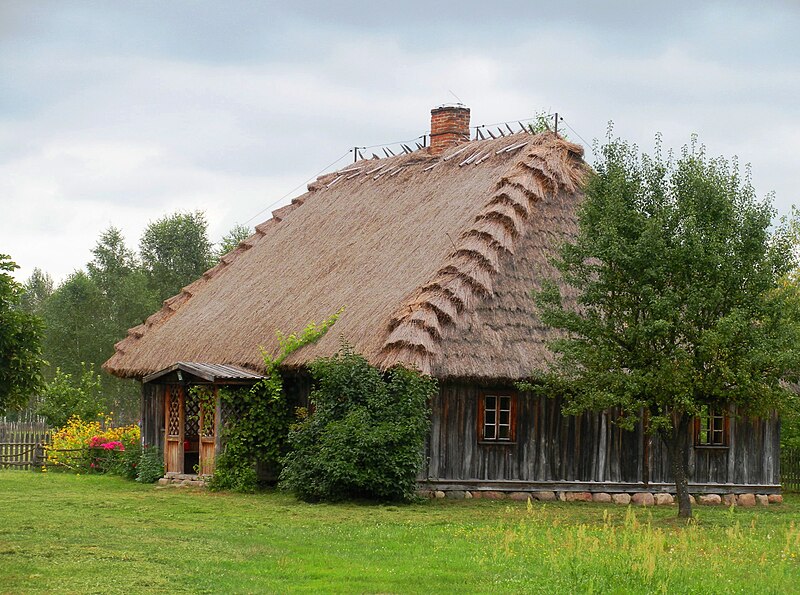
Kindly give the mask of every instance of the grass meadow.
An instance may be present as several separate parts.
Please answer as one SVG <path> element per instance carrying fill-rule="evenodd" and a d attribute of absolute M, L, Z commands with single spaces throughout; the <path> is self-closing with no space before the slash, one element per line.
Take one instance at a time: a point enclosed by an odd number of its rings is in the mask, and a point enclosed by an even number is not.
<path fill-rule="evenodd" d="M 280 492 L 246 495 L 213 493 L 193 488 L 158 488 L 106 476 L 0 471 L 0 592 L 7 593 L 453 593 L 800 593 L 800 496 L 787 495 L 784 505 L 745 509 L 696 507 L 696 518 L 689 523 L 677 521 L 675 507 L 631 508 L 588 503 L 535 503 L 475 500 L 434 500 L 406 506 L 358 504 L 308 505 Z"/>

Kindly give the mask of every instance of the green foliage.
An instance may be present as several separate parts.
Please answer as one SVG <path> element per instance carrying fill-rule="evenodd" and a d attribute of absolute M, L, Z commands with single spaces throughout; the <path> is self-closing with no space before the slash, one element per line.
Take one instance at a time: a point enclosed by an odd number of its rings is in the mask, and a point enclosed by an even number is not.
<path fill-rule="evenodd" d="M 148 289 L 147 279 L 134 253 L 126 247 L 122 233 L 112 226 L 102 233 L 92 253 L 94 257 L 87 265 L 88 275 L 103 295 L 105 303 L 104 313 L 107 318 L 106 323 L 116 337 L 123 337 L 128 329 L 143 322 L 149 314 L 158 308 L 159 302 L 155 295 Z"/>
<path fill-rule="evenodd" d="M 212 245 L 208 238 L 206 217 L 200 210 L 192 213 L 175 213 L 150 223 L 143 234 L 140 243 L 140 256 L 151 287 L 159 302 L 180 292 L 182 288 L 201 276 L 211 265 L 213 261 Z"/>
<path fill-rule="evenodd" d="M 294 427 L 290 435 L 291 449 L 284 459 L 285 464 L 281 477 L 283 487 L 291 490 L 304 500 L 315 501 L 325 500 L 334 501 L 352 498 L 365 498 L 386 501 L 411 501 L 416 493 L 416 475 L 423 461 L 424 441 L 429 425 L 428 401 L 437 393 L 437 382 L 431 378 L 401 367 L 394 367 L 385 377 L 360 355 L 353 353 L 349 346 L 345 345 L 334 357 L 316 360 L 310 367 L 316 386 L 310 397 L 314 407 L 313 413 Z"/>
<path fill-rule="evenodd" d="M 227 489 L 245 492 L 254 491 L 256 487 L 256 464 L 276 471 L 280 469 L 282 457 L 286 454 L 289 428 L 294 419 L 289 403 L 283 389 L 283 380 L 279 372 L 280 365 L 289 355 L 306 345 L 314 343 L 327 333 L 341 314 L 341 310 L 320 324 L 310 323 L 299 335 L 294 333 L 286 336 L 279 332 L 277 336 L 279 347 L 277 355 L 273 357 L 262 346 L 261 351 L 265 367 L 264 378 L 247 391 L 221 391 L 221 400 L 236 400 L 236 406 L 243 412 L 240 418 L 224 431 L 225 448 L 216 461 L 214 475 L 210 483 L 212 489 Z"/>
<path fill-rule="evenodd" d="M 46 326 L 44 353 L 51 366 L 45 373 L 51 377 L 55 368 L 77 377 L 82 373 L 81 362 L 91 363 L 97 368 L 114 353 L 114 343 L 125 337 L 128 328 L 139 325 L 159 304 L 148 288 L 146 278 L 132 251 L 126 248 L 121 233 L 111 226 L 100 237 L 92 252 L 94 257 L 87 265 L 88 274 L 77 270 L 45 300 L 41 307 Z M 138 416 L 138 388 L 132 381 L 119 379 L 104 373 L 101 376 L 102 390 L 98 393 L 97 410 L 116 411 L 118 416 L 129 421 Z"/>
<path fill-rule="evenodd" d="M 258 487 L 258 478 L 255 465 L 251 460 L 251 452 L 240 443 L 235 441 L 226 445 L 225 450 L 217 459 L 213 475 L 208 483 L 209 489 L 213 491 L 227 490 L 242 493 L 254 493 Z"/>
<path fill-rule="evenodd" d="M 124 337 L 128 327 L 139 323 L 140 319 L 127 325 L 115 319 L 109 301 L 103 291 L 91 277 L 81 270 L 68 277 L 43 304 L 42 313 L 46 327 L 43 344 L 45 359 L 51 364 L 45 370 L 46 376 L 52 379 L 57 369 L 76 378 L 82 376 L 84 364 L 94 366 L 96 370 L 114 351 L 113 344 Z M 103 373 L 101 377 L 102 390 L 94 394 L 97 398 L 96 407 L 98 411 L 114 411 L 127 422 L 135 419 L 138 412 L 138 389 L 133 381 L 119 379 Z"/>
<path fill-rule="evenodd" d="M 76 378 L 71 374 L 62 372 L 60 368 L 56 368 L 54 376 L 44 387 L 36 403 L 36 413 L 43 416 L 51 427 L 60 428 L 66 425 L 67 421 L 74 416 L 89 420 L 94 419 L 102 412 L 101 384 L 100 377 L 95 371 L 92 364 L 87 365 L 82 363 L 80 373 Z"/>
<path fill-rule="evenodd" d="M 216 399 L 212 387 L 208 385 L 197 384 L 190 387 L 188 391 L 189 399 L 196 401 L 198 404 L 197 415 L 190 418 L 197 421 L 201 436 L 209 434 L 214 424 L 214 416 L 206 414 L 201 415 L 201 412 L 214 412 L 216 407 Z M 199 424 L 202 420 L 202 425 Z"/>
<path fill-rule="evenodd" d="M 253 232 L 249 226 L 240 224 L 236 224 L 221 240 L 216 251 L 216 258 L 219 259 L 236 248 L 239 243 L 251 236 Z"/>
<path fill-rule="evenodd" d="M 154 483 L 164 475 L 163 452 L 153 446 L 145 445 L 141 450 L 140 456 L 136 470 L 135 481 L 142 483 Z"/>
<path fill-rule="evenodd" d="M 635 147 L 615 139 L 603 147 L 596 174 L 589 181 L 580 215 L 580 232 L 575 241 L 564 246 L 556 263 L 566 282 L 579 290 L 579 312 L 562 306 L 557 288 L 552 285 L 536 295 L 545 323 L 569 332 L 569 337 L 555 342 L 558 378 L 574 381 L 569 413 L 618 405 L 631 414 L 646 406 L 656 426 L 670 427 L 673 410 L 696 415 L 702 406 L 721 408 L 734 403 L 746 411 L 764 412 L 786 396 L 780 380 L 796 376 L 800 368 L 798 308 L 780 288 L 779 280 L 793 264 L 790 247 L 781 233 L 769 234 L 771 211 L 769 201 L 757 202 L 748 180 L 742 181 L 734 163 L 706 157 L 702 147 L 685 148 L 679 161 L 663 160 L 660 155 L 638 157 Z"/>
<path fill-rule="evenodd" d="M 125 450 L 121 451 L 99 451 L 106 457 L 107 461 L 100 467 L 107 472 L 114 474 L 130 480 L 136 480 L 138 475 L 138 469 L 143 452 L 140 442 L 136 442 L 125 446 Z"/>
<path fill-rule="evenodd" d="M 649 411 L 652 429 L 664 439 L 675 460 L 686 460 L 689 420 L 706 406 L 721 411 L 734 404 L 740 413 L 763 413 L 786 399 L 787 393 L 782 381 L 796 378 L 800 367 L 800 303 L 793 288 L 783 287 L 779 281 L 793 266 L 791 244 L 785 231 L 769 232 L 772 212 L 769 200 L 758 201 L 747 177 L 741 178 L 735 160 L 710 159 L 694 141 L 676 159 L 661 156 L 660 143 L 654 156 L 639 156 L 637 148 L 615 138 L 595 152 L 600 158 L 585 190 L 577 238 L 565 244 L 555 262 L 564 280 L 578 294 L 578 308 L 564 307 L 558 288 L 551 284 L 536 295 L 544 323 L 567 332 L 550 346 L 559 356 L 550 370 L 527 385 L 549 386 L 565 392 L 567 413 L 619 407 L 631 422 L 642 409 Z"/>
<path fill-rule="evenodd" d="M 28 311 L 35 314 L 40 314 L 43 305 L 53 292 L 54 286 L 53 281 L 51 276 L 37 267 L 23 285 L 23 293 L 21 303 L 23 308 Z"/>
<path fill-rule="evenodd" d="M 43 330 L 42 322 L 39 317 L 22 308 L 23 289 L 10 274 L 19 267 L 6 255 L 0 254 L 0 413 L 19 408 L 25 405 L 41 384 L 41 375 L 40 370 L 43 364 L 41 345 Z"/>
<path fill-rule="evenodd" d="M 113 353 L 113 343 L 120 338 L 105 325 L 107 308 L 101 291 L 86 273 L 77 271 L 61 284 L 45 303 L 42 313 L 47 329 L 44 344 L 45 353 L 52 368 L 60 368 L 63 372 L 78 376 L 81 372 L 82 362 L 88 362 L 97 365 Z"/>
<path fill-rule="evenodd" d="M 536 113 L 532 122 L 527 125 L 532 134 L 539 134 L 544 132 L 553 131 L 555 127 L 555 115 L 543 110 Z M 567 137 L 563 130 L 559 130 L 559 136 L 566 139 Z"/>

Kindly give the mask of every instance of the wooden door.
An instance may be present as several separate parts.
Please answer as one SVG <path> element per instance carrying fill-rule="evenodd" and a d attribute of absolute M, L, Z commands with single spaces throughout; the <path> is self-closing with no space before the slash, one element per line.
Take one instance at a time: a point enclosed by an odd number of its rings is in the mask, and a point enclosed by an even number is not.
<path fill-rule="evenodd" d="M 184 393 L 182 385 L 167 385 L 165 400 L 165 433 L 164 464 L 166 473 L 184 473 L 184 410 Z"/>
<path fill-rule="evenodd" d="M 214 400 L 206 400 L 201 403 L 200 412 L 199 450 L 200 472 L 201 475 L 211 475 L 214 471 L 214 465 L 216 446 L 216 439 L 218 400 L 217 387 L 215 386 L 213 390 Z"/>

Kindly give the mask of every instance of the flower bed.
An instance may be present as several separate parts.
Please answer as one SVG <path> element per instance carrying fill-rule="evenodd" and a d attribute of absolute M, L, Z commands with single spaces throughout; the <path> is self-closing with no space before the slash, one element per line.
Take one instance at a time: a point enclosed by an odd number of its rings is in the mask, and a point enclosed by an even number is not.
<path fill-rule="evenodd" d="M 114 426 L 111 416 L 101 415 L 98 420 L 87 421 L 77 417 L 71 418 L 64 427 L 54 431 L 48 451 L 46 466 L 69 470 L 79 473 L 99 473 L 112 472 L 134 478 L 141 453 L 140 438 L 140 431 L 137 425 L 121 426 Z"/>

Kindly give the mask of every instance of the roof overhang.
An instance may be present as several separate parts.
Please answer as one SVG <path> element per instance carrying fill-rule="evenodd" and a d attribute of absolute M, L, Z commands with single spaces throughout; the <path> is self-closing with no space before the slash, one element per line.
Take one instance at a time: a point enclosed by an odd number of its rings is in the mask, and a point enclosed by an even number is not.
<path fill-rule="evenodd" d="M 161 370 L 145 376 L 142 380 L 143 383 L 151 382 L 175 372 L 180 371 L 209 382 L 228 381 L 251 381 L 255 382 L 264 378 L 263 376 L 246 369 L 236 366 L 224 364 L 216 364 L 193 362 L 177 362 L 170 366 Z"/>

